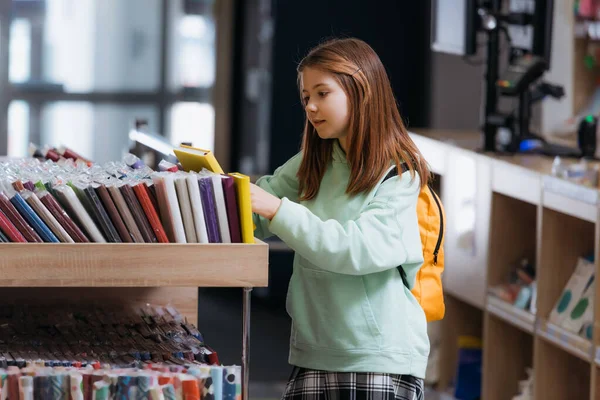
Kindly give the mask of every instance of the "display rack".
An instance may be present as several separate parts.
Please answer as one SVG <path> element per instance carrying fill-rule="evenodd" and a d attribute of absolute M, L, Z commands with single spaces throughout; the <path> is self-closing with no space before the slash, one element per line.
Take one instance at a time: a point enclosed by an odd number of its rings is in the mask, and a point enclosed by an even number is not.
<path fill-rule="evenodd" d="M 551 176 L 552 159 L 533 155 L 502 156 L 477 152 L 481 135 L 477 132 L 418 130 L 411 135 L 427 160 L 436 159 L 431 165 L 435 173 L 441 177 L 441 197 L 446 209 L 447 221 L 444 284 L 447 312 L 440 329 L 442 336 L 440 353 L 438 389 L 442 391 L 452 387 L 457 365 L 458 336 L 473 335 L 483 338 L 482 399 L 510 399 L 518 393 L 519 381 L 525 379 L 527 368 L 533 368 L 536 399 L 600 399 L 600 292 L 596 284 L 593 340 L 589 340 L 547 321 L 575 267 L 578 257 L 594 253 L 597 277 L 600 272 L 599 264 L 600 244 L 600 191 Z M 537 289 L 535 314 L 507 303 L 492 295 L 489 289 L 505 280 L 515 265 L 523 256 L 535 261 Z M 468 225 L 458 218 L 466 215 L 474 219 Z M 474 166 L 475 172 L 464 170 L 469 165 Z"/>
<path fill-rule="evenodd" d="M 198 287 L 241 287 L 244 291 L 243 301 L 242 352 L 242 400 L 248 400 L 250 341 L 250 315 L 251 291 L 253 287 L 264 287 L 268 285 L 268 245 L 257 239 L 255 244 L 35 244 L 0 244 L 0 304 L 15 302 L 58 304 L 68 301 L 128 304 L 149 303 L 174 305 L 190 322 L 197 325 L 198 313 Z"/>

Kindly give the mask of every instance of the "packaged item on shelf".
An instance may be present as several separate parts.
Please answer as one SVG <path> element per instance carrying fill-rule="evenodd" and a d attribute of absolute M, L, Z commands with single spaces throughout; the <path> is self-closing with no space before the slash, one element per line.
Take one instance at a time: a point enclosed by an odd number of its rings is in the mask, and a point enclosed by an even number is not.
<path fill-rule="evenodd" d="M 2 242 L 111 243 L 254 243 L 249 180 L 244 174 L 223 174 L 212 152 L 187 149 L 179 153 L 187 160 L 184 165 L 208 166 L 196 172 L 186 172 L 178 168 L 167 168 L 162 172 L 152 170 L 133 155 L 128 154 L 119 162 L 110 162 L 102 165 L 85 162 L 73 155 L 65 157 L 51 147 L 41 152 L 44 157 L 12 160 L 0 164 L 0 229 Z"/>
<path fill-rule="evenodd" d="M 593 165 L 589 163 L 586 159 L 582 159 L 577 163 L 568 165 L 564 164 L 561 158 L 558 155 L 553 161 L 551 173 L 554 176 L 559 177 L 584 186 L 596 188 L 599 183 L 599 166 L 595 164 Z"/>
<path fill-rule="evenodd" d="M 516 396 L 512 397 L 512 400 L 534 400 L 534 378 L 533 369 L 528 368 L 526 369 L 527 375 L 527 379 L 523 380 L 519 382 L 519 392 Z"/>
<path fill-rule="evenodd" d="M 241 396 L 241 366 L 231 366 L 200 365 L 181 367 L 167 367 L 152 364 L 142 369 L 133 368 L 87 367 L 62 367 L 32 366 L 24 368 L 10 367 L 0 370 L 0 394 L 3 399 L 79 400 L 118 399 L 160 399 L 187 400 L 191 399 L 224 400 L 238 400 Z"/>
<path fill-rule="evenodd" d="M 455 386 L 454 397 L 459 400 L 466 399 L 477 399 L 481 397 L 482 374 L 482 342 L 480 338 L 469 336 L 460 336 L 458 346 L 458 361 Z"/>
<path fill-rule="evenodd" d="M 0 313 L 0 368 L 15 366 L 23 367 L 32 365 L 65 366 L 109 365 L 113 367 L 128 368 L 142 368 L 152 363 L 160 363 L 166 365 L 218 364 L 218 355 L 206 345 L 200 332 L 184 318 L 174 308 L 146 305 L 134 308 L 77 306 L 67 305 L 59 307 L 39 306 L 15 306 L 2 306 Z"/>
<path fill-rule="evenodd" d="M 491 294 L 520 309 L 531 311 L 536 275 L 535 264 L 527 258 L 522 258 L 513 269 L 505 282 L 489 289 Z"/>
<path fill-rule="evenodd" d="M 592 339 L 593 323 L 594 317 L 593 313 L 595 278 L 595 264 L 592 256 L 588 257 L 581 257 L 577 260 L 577 264 L 572 275 L 569 279 L 549 317 L 549 321 L 569 331 L 591 340 Z"/>

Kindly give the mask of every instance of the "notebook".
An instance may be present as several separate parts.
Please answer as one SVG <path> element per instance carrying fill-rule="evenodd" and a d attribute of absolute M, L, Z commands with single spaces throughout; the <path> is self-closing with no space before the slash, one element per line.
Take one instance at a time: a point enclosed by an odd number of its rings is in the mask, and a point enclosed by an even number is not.
<path fill-rule="evenodd" d="M 169 240 L 163 227 L 157 210 L 155 209 L 149 196 L 148 188 L 144 183 L 140 182 L 133 187 L 134 191 L 141 206 L 154 232 L 159 243 L 169 243 Z"/>
<path fill-rule="evenodd" d="M 108 191 L 116 207 L 132 238 L 135 243 L 144 243 L 145 241 L 143 236 L 136 222 L 134 217 L 125 200 L 121 192 L 117 186 L 113 184 L 114 185 L 107 186 Z"/>
<path fill-rule="evenodd" d="M 56 219 L 69 235 L 76 243 L 86 243 L 91 242 L 84 233 L 63 208 L 54 197 L 54 196 L 44 189 L 45 190 L 39 190 L 36 194 L 37 196 L 50 212 Z"/>
<path fill-rule="evenodd" d="M 12 223 L 25 238 L 26 238 L 27 242 L 35 242 L 39 243 L 43 242 L 43 241 L 36 232 L 19 213 L 4 192 L 0 192 L 0 209 L 4 214 Z"/>
<path fill-rule="evenodd" d="M 195 174 L 189 174 L 186 178 L 187 185 L 191 203 L 195 229 L 197 237 L 199 243 L 209 243 L 208 234 L 204 214 L 203 207 L 200 195 L 200 190 L 198 180 L 198 176 Z"/>
<path fill-rule="evenodd" d="M 32 192 L 28 190 L 23 190 L 21 195 L 52 231 L 61 242 L 66 243 L 74 243 L 74 241 L 65 229 L 60 223 L 52 214 L 37 196 Z"/>
<path fill-rule="evenodd" d="M 214 201 L 218 226 L 221 240 L 221 243 L 231 243 L 231 239 L 226 205 L 225 200 L 221 175 L 215 174 L 209 174 L 210 179 L 212 180 L 212 184 L 214 197 Z"/>
<path fill-rule="evenodd" d="M 83 228 L 92 242 L 101 243 L 106 243 L 106 240 L 97 226 L 91 217 L 85 209 L 83 205 L 71 187 L 67 185 L 61 185 L 53 188 L 53 190 L 56 194 L 58 199 L 69 214 L 79 222 L 79 226 Z"/>
<path fill-rule="evenodd" d="M 166 172 L 152 174 L 152 179 L 156 188 L 158 202 L 159 204 L 161 221 L 166 230 L 167 235 L 170 241 L 174 243 L 187 243 L 181 212 L 175 186 L 174 178 L 175 174 Z"/>
<path fill-rule="evenodd" d="M 230 234 L 232 243 L 242 243 L 239 216 L 234 178 L 227 175 L 221 175 L 223 190 L 227 212 Z"/>
<path fill-rule="evenodd" d="M 183 224 L 187 241 L 189 243 L 198 243 L 194 221 L 192 207 L 187 185 L 186 175 L 175 175 L 175 187 L 181 212 Z"/>
<path fill-rule="evenodd" d="M 233 176 L 237 195 L 242 241 L 244 243 L 255 243 L 254 232 L 255 227 L 253 222 L 250 189 L 250 178 L 243 174 L 234 172 L 227 175 Z"/>
<path fill-rule="evenodd" d="M 206 168 L 210 171 L 220 174 L 224 173 L 220 165 L 211 151 L 184 145 L 181 145 L 180 147 L 173 150 L 178 159 L 185 171 L 192 171 L 199 172 Z"/>
<path fill-rule="evenodd" d="M 221 241 L 218 224 L 218 221 L 213 188 L 212 178 L 208 176 L 198 176 L 198 180 L 200 189 L 200 193 L 208 235 L 209 243 L 220 243 Z"/>

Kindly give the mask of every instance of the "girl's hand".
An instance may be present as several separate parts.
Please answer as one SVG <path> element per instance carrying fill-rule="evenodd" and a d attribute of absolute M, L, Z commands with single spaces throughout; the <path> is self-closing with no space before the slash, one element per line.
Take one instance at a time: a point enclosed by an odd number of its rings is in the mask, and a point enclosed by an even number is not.
<path fill-rule="evenodd" d="M 267 192 L 256 185 L 251 183 L 250 188 L 252 208 L 253 213 L 255 213 L 269 220 L 273 218 L 278 210 L 281 204 L 281 200 L 277 197 Z"/>

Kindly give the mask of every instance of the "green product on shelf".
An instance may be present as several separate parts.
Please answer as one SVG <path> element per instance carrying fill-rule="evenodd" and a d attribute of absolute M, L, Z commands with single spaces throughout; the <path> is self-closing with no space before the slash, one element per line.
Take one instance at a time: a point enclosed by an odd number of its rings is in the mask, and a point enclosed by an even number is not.
<path fill-rule="evenodd" d="M 568 321 L 572 312 L 588 287 L 595 273 L 595 264 L 586 258 L 580 257 L 575 268 L 555 306 L 551 312 L 549 317 L 549 321 L 557 325 L 565 327 L 564 325 L 565 321 Z M 580 326 L 576 331 L 580 331 L 581 325 Z"/>

